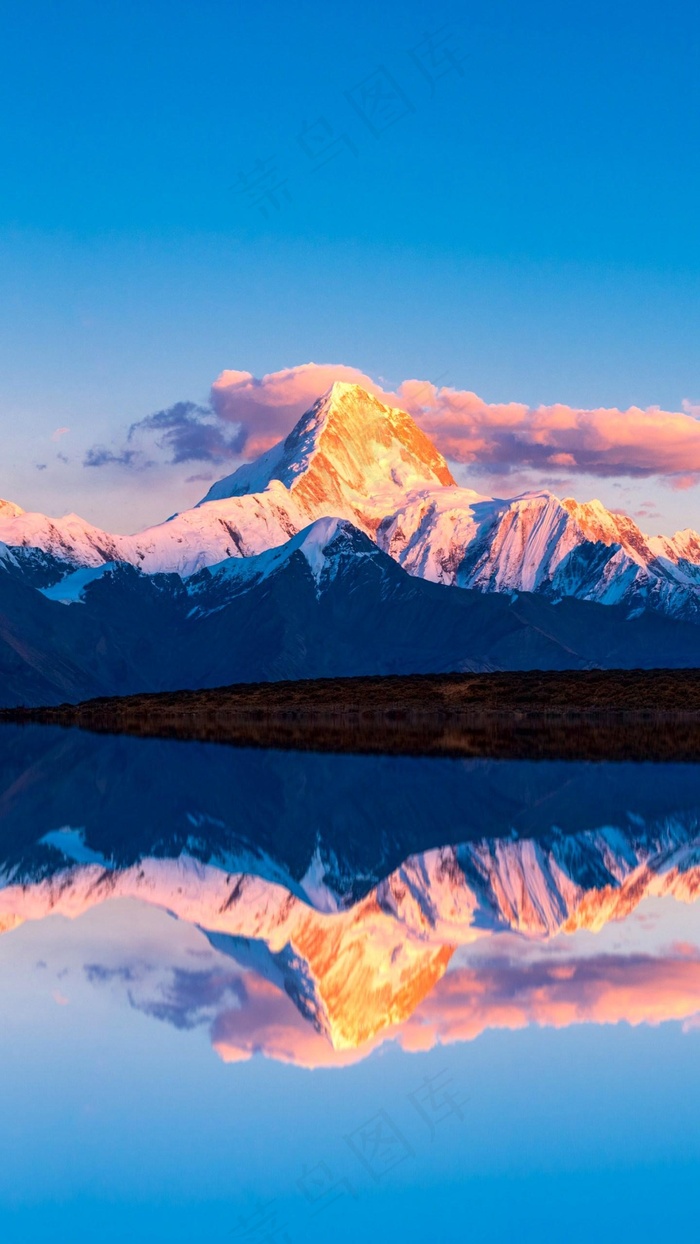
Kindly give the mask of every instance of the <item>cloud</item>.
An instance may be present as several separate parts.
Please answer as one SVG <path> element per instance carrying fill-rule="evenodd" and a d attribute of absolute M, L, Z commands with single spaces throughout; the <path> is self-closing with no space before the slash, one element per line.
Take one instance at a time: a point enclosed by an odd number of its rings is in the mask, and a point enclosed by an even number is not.
<path fill-rule="evenodd" d="M 242 446 L 248 456 L 255 456 L 288 434 L 297 418 L 337 379 L 358 383 L 384 400 L 405 409 L 417 420 L 446 458 L 480 472 L 502 474 L 524 469 L 550 470 L 554 467 L 603 477 L 664 475 L 675 488 L 693 487 L 700 477 L 700 405 L 686 400 L 680 412 L 638 407 L 583 409 L 560 404 L 532 407 L 519 402 L 487 403 L 475 393 L 416 379 L 405 380 L 391 392 L 354 367 L 308 363 L 255 378 L 250 372 L 230 370 L 222 372 L 211 388 L 211 405 L 222 420 L 233 422 L 241 431 Z"/>
<path fill-rule="evenodd" d="M 157 465 L 174 465 L 191 462 L 204 462 L 222 464 L 238 457 L 245 441 L 245 435 L 238 426 L 221 420 L 212 409 L 189 401 L 183 401 L 151 414 L 131 424 L 122 445 L 115 447 L 96 445 L 87 450 L 83 464 L 87 467 L 117 466 L 138 471 L 146 470 Z"/>
<path fill-rule="evenodd" d="M 117 465 L 127 467 L 152 465 L 152 463 L 139 463 L 139 453 L 135 450 L 123 450 L 116 452 L 104 446 L 94 446 L 85 453 L 84 466 L 89 467 L 101 467 L 107 465 Z"/>
<path fill-rule="evenodd" d="M 696 474 L 681 474 L 672 476 L 669 481 L 671 487 L 675 490 L 680 491 L 684 491 L 694 487 L 700 482 L 700 475 Z"/>
<path fill-rule="evenodd" d="M 523 467 L 541 469 L 564 465 L 568 470 L 605 477 L 624 475 L 640 477 L 655 475 L 690 478 L 700 470 L 700 422 L 688 413 L 631 407 L 624 411 L 614 408 L 581 409 L 561 404 L 533 407 L 518 403 L 488 404 L 472 392 L 451 389 L 423 390 L 419 406 L 413 400 L 413 381 L 400 385 L 398 395 L 445 456 L 485 471 L 506 472 Z"/>
<path fill-rule="evenodd" d="M 409 411 L 445 457 L 470 477 L 478 474 L 504 477 L 533 471 L 553 475 L 581 473 L 601 477 L 662 477 L 674 490 L 694 487 L 700 480 L 700 405 L 685 399 L 679 412 L 637 407 L 584 409 L 559 403 L 532 407 L 520 402 L 488 403 L 473 392 L 417 379 L 405 379 L 393 390 L 383 387 L 357 368 L 342 364 L 318 364 L 311 362 L 255 377 L 249 371 L 224 370 L 212 384 L 209 407 L 183 401 L 132 423 L 121 444 L 91 446 L 84 458 L 85 467 L 114 466 L 134 470 L 193 462 L 218 466 L 256 457 L 288 434 L 302 413 L 338 379 L 360 384 L 382 400 Z"/>
<path fill-rule="evenodd" d="M 640 505 L 638 509 L 634 512 L 636 517 L 643 519 L 656 518 L 660 518 L 660 511 L 653 500 L 645 500 Z M 625 510 L 616 510 L 615 513 L 625 514 Z"/>
<path fill-rule="evenodd" d="M 224 370 L 211 388 L 211 405 L 222 420 L 232 422 L 241 428 L 246 453 L 250 456 L 257 456 L 287 435 L 300 416 L 337 380 L 360 384 L 369 391 L 383 398 L 383 390 L 368 376 L 352 366 L 309 363 L 267 374 L 259 380 L 247 371 Z"/>
<path fill-rule="evenodd" d="M 191 402 L 179 402 L 169 408 L 161 410 L 131 425 L 127 438 L 130 443 L 147 432 L 156 432 L 156 445 L 169 453 L 171 462 L 175 464 L 194 461 L 222 462 L 239 454 L 245 440 L 240 428 L 228 426 L 220 421 L 211 409 Z"/>

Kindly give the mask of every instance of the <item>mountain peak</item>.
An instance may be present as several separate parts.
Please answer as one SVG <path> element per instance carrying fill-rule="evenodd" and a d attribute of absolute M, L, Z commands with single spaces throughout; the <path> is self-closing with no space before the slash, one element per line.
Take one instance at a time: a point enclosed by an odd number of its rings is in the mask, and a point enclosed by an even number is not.
<path fill-rule="evenodd" d="M 357 383 L 336 380 L 331 386 L 324 397 L 332 401 L 336 401 L 351 393 L 359 395 L 363 397 L 370 397 L 369 391 L 365 389 Z"/>
<path fill-rule="evenodd" d="M 387 557 L 368 536 L 345 519 L 326 517 L 314 521 L 280 546 L 249 557 L 231 557 L 197 572 L 189 578 L 188 590 L 197 603 L 196 607 L 199 617 L 211 609 L 206 597 L 214 585 L 215 590 L 228 588 L 234 595 L 260 583 L 286 567 L 292 559 L 300 555 L 305 559 L 317 589 L 334 579 L 344 565 L 358 566 L 358 558 L 370 558 L 380 565 L 382 561 L 392 564 Z M 221 608 L 221 600 L 215 596 L 214 610 Z"/>
<path fill-rule="evenodd" d="M 359 516 L 372 527 L 368 516 L 377 503 L 418 488 L 452 486 L 455 482 L 443 457 L 407 412 L 387 405 L 358 385 L 338 381 L 303 414 L 286 439 L 255 461 L 214 485 L 203 501 L 212 501 L 266 490 L 274 479 L 281 482 L 311 514 L 328 514 L 353 517 Z"/>
<path fill-rule="evenodd" d="M 12 518 L 21 516 L 25 512 L 21 507 L 10 501 L 0 498 L 0 516 L 7 518 Z"/>

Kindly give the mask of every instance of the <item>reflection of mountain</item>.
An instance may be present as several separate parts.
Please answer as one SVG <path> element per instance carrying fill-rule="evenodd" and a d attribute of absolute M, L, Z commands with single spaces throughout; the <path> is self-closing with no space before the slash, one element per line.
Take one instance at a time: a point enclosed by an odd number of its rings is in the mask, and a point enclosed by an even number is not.
<path fill-rule="evenodd" d="M 285 886 L 239 870 L 231 859 L 226 866 L 204 865 L 183 854 L 178 860 L 145 859 L 128 869 L 114 869 L 99 863 L 65 863 L 49 878 L 19 885 L 10 881 L 0 893 L 0 928 L 7 930 L 54 913 L 74 917 L 111 898 L 134 898 L 155 905 L 204 930 L 217 950 L 245 963 L 252 942 L 257 944 L 256 969 L 282 986 L 302 1015 L 338 1049 L 354 1048 L 376 1037 L 383 1029 L 407 1021 L 443 975 L 456 948 L 514 930 L 530 940 L 580 928 L 599 929 L 609 921 L 624 918 L 649 896 L 669 896 L 688 903 L 700 893 L 700 839 L 680 824 L 669 826 L 642 846 L 631 831 L 625 839 L 618 831 L 599 831 L 568 838 L 554 835 L 549 843 L 483 841 L 412 857 L 361 901 L 345 907 L 325 884 L 307 879 L 306 901 Z M 72 836 L 66 836 L 65 850 L 80 854 L 85 848 Z M 62 847 L 59 833 L 50 839 L 56 852 Z"/>
<path fill-rule="evenodd" d="M 700 765 L 554 763 L 322 754 L 238 749 L 207 744 L 101 735 L 34 725 L 0 727 L 0 847 L 5 865 L 31 877 L 55 866 L 56 858 L 36 844 L 47 832 L 68 825 L 81 829 L 91 849 L 125 867 L 146 856 L 173 858 L 185 850 L 206 863 L 212 856 L 249 858 L 251 871 L 277 878 L 296 888 L 317 856 L 329 885 L 340 895 L 358 898 L 367 893 L 411 855 L 448 844 L 483 838 L 539 838 L 554 826 L 567 834 L 600 826 L 658 825 L 667 814 L 690 819 L 700 807 Z"/>
<path fill-rule="evenodd" d="M 3 766 L 4 826 L 0 928 L 57 913 L 74 917 L 112 898 L 133 898 L 157 906 L 203 931 L 217 952 L 248 973 L 248 993 L 269 1008 L 280 987 L 303 1018 L 337 1050 L 352 1050 L 403 1024 L 406 1043 L 427 1039 L 421 1015 L 429 997 L 444 996 L 454 1008 L 456 983 L 460 982 L 459 1022 L 469 1027 L 464 989 L 481 1015 L 489 1012 L 476 973 L 458 965 L 437 989 L 458 947 L 477 949 L 485 962 L 513 932 L 527 944 L 624 919 L 650 896 L 693 902 L 700 890 L 700 775 L 695 768 L 474 763 L 234 752 L 213 747 L 92 737 L 37 728 L 7 732 Z M 217 1042 L 225 1056 L 235 1056 L 236 1008 L 217 1020 Z M 697 958 L 684 952 L 667 978 L 682 977 L 687 1010 Z M 574 966 L 567 977 L 547 976 L 549 992 L 570 993 L 581 969 Z M 11 763 L 18 741 L 32 760 Z M 344 812 L 341 792 L 352 787 L 355 796 Z M 442 1029 L 433 1012 L 430 1030 L 438 1040 Z M 140 797 L 140 818 L 129 824 Z M 171 800 L 161 799 L 170 783 Z"/>

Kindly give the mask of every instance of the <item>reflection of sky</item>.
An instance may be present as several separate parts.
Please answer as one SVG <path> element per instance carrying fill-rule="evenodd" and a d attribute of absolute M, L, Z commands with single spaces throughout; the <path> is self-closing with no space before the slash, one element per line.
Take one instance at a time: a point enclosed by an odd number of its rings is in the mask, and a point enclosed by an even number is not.
<path fill-rule="evenodd" d="M 210 1040 L 219 1014 L 234 1015 L 242 997 L 233 980 L 252 977 L 209 946 L 200 931 L 142 904 L 116 902 L 100 906 L 74 922 L 56 918 L 24 925 L 0 939 L 0 988 L 3 995 L 0 1194 L 4 1240 L 16 1244 L 38 1240 L 188 1240 L 231 1237 L 240 1215 L 271 1195 L 290 1238 L 354 1240 L 360 1230 L 419 1240 L 432 1230 L 436 1238 L 556 1239 L 565 1223 L 567 1238 L 590 1239 L 592 1211 L 599 1239 L 672 1237 L 683 1229 L 686 1198 L 699 1173 L 697 1032 L 678 1023 L 530 1027 L 517 1031 L 487 1030 L 475 1038 L 409 1056 L 391 1042 L 344 1071 L 310 1071 L 260 1058 L 228 1065 L 212 1055 Z M 488 948 L 489 970 L 526 975 L 558 962 L 590 969 L 606 955 L 647 956 L 689 963 L 698 940 L 696 909 L 666 900 L 651 900 L 624 924 L 526 946 L 510 934 L 499 940 L 499 961 Z M 381 1111 L 395 1129 L 393 1148 L 383 1150 L 386 1169 L 363 1165 L 344 1138 L 348 1135 L 357 1151 Z M 454 965 L 422 1007 L 425 1022 L 435 1017 L 441 994 L 488 957 L 484 945 L 459 950 Z M 175 1013 L 157 1009 L 179 971 L 181 981 L 208 986 L 179 995 L 189 1002 L 192 1027 L 177 1026 Z M 427 1116 L 426 1081 L 456 1097 L 455 1110 Z M 331 1205 L 322 1194 L 331 1174 L 343 1195 Z M 282 994 L 278 1017 L 296 1013 Z M 640 982 L 638 1002 L 650 997 L 647 977 Z M 541 987 L 529 1001 L 542 1005 Z"/>

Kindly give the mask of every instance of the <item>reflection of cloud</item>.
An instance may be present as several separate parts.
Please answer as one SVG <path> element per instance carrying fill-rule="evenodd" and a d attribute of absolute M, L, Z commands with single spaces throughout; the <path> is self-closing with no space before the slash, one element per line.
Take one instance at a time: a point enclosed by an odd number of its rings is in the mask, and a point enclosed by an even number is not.
<path fill-rule="evenodd" d="M 688 1020 L 700 1013 L 700 954 L 695 947 L 681 947 L 668 956 L 626 955 L 604 955 L 572 961 L 521 963 L 491 961 L 477 968 L 460 968 L 448 973 L 397 1034 L 402 1047 L 408 1050 L 426 1049 L 440 1043 L 471 1040 L 490 1028 L 518 1029 L 531 1024 L 560 1028 L 579 1023 L 613 1024 L 623 1022 L 635 1025 Z"/>
<path fill-rule="evenodd" d="M 85 976 L 91 983 L 110 986 L 122 994 L 134 1010 L 181 1030 L 208 1027 L 212 1045 L 224 1062 L 244 1061 L 258 1054 L 279 1061 L 305 1067 L 342 1066 L 361 1060 L 377 1042 L 364 1045 L 358 1050 L 335 1051 L 329 1040 L 304 1018 L 285 991 L 250 970 L 232 970 L 226 964 L 192 972 L 176 965 L 164 966 L 136 962 L 110 967 L 94 963 L 84 965 Z"/>
<path fill-rule="evenodd" d="M 189 1029 L 208 1022 L 225 1006 L 230 1006 L 232 1001 L 241 1006 L 245 1000 L 245 991 L 240 975 L 216 969 L 194 972 L 175 967 L 171 979 L 161 984 L 156 998 L 147 1001 L 130 992 L 130 1001 L 134 1008 L 157 1019 L 164 1020 L 181 1029 Z"/>
<path fill-rule="evenodd" d="M 234 1005 L 239 1006 L 245 1000 L 245 990 L 240 973 L 220 968 L 193 971 L 176 965 L 167 968 L 143 963 L 135 963 L 108 967 L 94 962 L 84 966 L 85 976 L 91 983 L 115 985 L 124 989 L 130 1005 L 142 1013 L 169 1023 L 179 1029 L 189 1029 L 210 1023 L 219 1012 Z"/>
<path fill-rule="evenodd" d="M 349 1065 L 362 1059 L 378 1042 L 374 1041 L 363 1046 L 359 1049 L 335 1050 L 327 1038 L 316 1030 L 310 1022 L 304 1019 L 287 995 L 268 981 L 249 972 L 245 977 L 245 995 L 239 1010 L 222 1012 L 216 1019 L 211 1030 L 212 1045 L 224 1062 L 234 1062 L 247 1060 L 257 1053 L 274 1060 L 308 1068 Z"/>
<path fill-rule="evenodd" d="M 560 1025 L 582 1022 L 660 1022 L 666 1019 L 687 1020 L 700 1011 L 700 954 L 694 946 L 680 941 L 658 957 L 617 953 L 576 960 L 566 934 L 599 930 L 634 913 L 643 899 L 669 897 L 687 904 L 700 898 L 700 871 L 694 815 L 691 830 L 667 820 L 658 840 L 618 830 L 558 837 L 551 844 L 495 839 L 442 848 L 411 857 L 365 897 L 346 907 L 318 910 L 280 882 L 250 873 L 236 873 L 180 855 L 177 860 L 146 857 L 124 870 L 106 870 L 102 864 L 82 863 L 31 883 L 10 883 L 0 890 L 0 930 L 54 913 L 75 917 L 110 899 L 139 899 L 167 911 L 185 925 L 207 931 L 213 958 L 183 965 L 162 949 L 149 962 L 126 956 L 117 966 L 89 962 L 84 969 L 90 981 L 121 993 L 133 1008 L 181 1029 L 206 1026 L 222 1058 L 239 1059 L 260 1053 L 309 1066 L 356 1060 L 383 1040 L 396 1039 L 408 1049 L 426 1048 L 442 1041 L 470 1039 L 490 1027 L 517 1028 L 529 1023 Z M 457 946 L 465 966 L 448 968 Z"/>
<path fill-rule="evenodd" d="M 85 964 L 85 977 L 92 983 L 108 983 L 113 981 L 130 982 L 139 978 L 134 966 L 119 966 L 112 969 L 99 964 Z"/>
<path fill-rule="evenodd" d="M 182 1030 L 207 1025 L 213 1047 L 224 1062 L 240 1062 L 257 1055 L 307 1068 L 340 1067 L 360 1061 L 381 1044 L 394 1040 L 407 1052 L 425 1051 L 442 1044 L 473 1040 L 489 1029 L 517 1030 L 532 1025 L 561 1028 L 581 1023 L 638 1025 L 677 1021 L 688 1031 L 700 1027 L 700 953 L 697 947 L 681 942 L 663 956 L 611 954 L 572 959 L 548 955 L 539 961 L 497 958 L 449 971 L 403 1023 L 395 1024 L 354 1048 L 338 1049 L 302 1015 L 284 990 L 252 971 L 233 971 L 221 966 L 191 973 L 176 967 L 163 976 L 154 969 L 128 967 L 105 969 L 93 964 L 86 968 L 90 980 L 122 984 L 131 1007 Z M 362 993 L 353 1000 L 358 1012 L 363 1008 Z"/>
<path fill-rule="evenodd" d="M 386 1040 L 396 1040 L 407 1053 L 428 1050 L 437 1045 L 473 1040 L 488 1029 L 520 1029 L 532 1024 L 562 1028 L 581 1023 L 651 1025 L 672 1021 L 683 1022 L 685 1031 L 700 1025 L 700 955 L 697 948 L 683 948 L 681 953 L 660 957 L 641 955 L 600 955 L 593 958 L 522 963 L 492 961 L 477 968 L 459 968 L 446 973 L 412 1016 L 354 1051 L 333 1051 L 328 1042 L 304 1024 L 287 999 L 264 980 L 247 985 L 248 1001 L 239 1012 L 220 1015 L 212 1029 L 212 1044 L 224 1061 L 236 1061 L 258 1052 L 275 1059 L 307 1067 L 338 1066 L 362 1058 Z"/>

